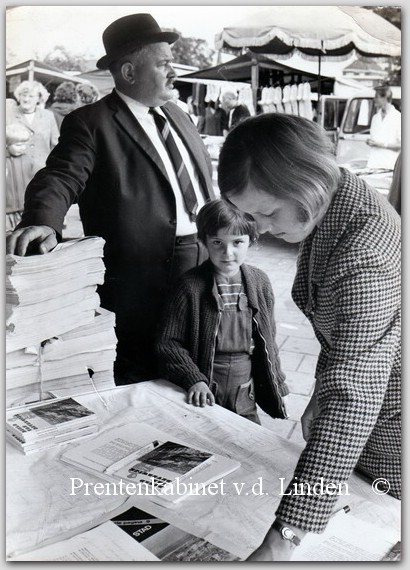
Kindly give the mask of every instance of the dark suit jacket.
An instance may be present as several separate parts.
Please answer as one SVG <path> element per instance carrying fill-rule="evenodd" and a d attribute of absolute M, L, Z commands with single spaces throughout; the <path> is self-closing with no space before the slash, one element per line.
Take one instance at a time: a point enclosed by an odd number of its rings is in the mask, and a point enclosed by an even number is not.
<path fill-rule="evenodd" d="M 244 105 L 240 104 L 235 107 L 232 113 L 232 119 L 230 129 L 234 128 L 235 126 L 247 118 L 250 117 L 250 113 L 248 108 Z"/>
<path fill-rule="evenodd" d="M 145 132 L 121 98 L 114 92 L 93 104 L 82 107 L 72 112 L 63 120 L 59 142 L 48 158 L 46 167 L 39 171 L 27 188 L 25 210 L 21 226 L 49 225 L 61 235 L 65 214 L 72 203 L 78 199 L 85 234 L 100 236 L 106 240 L 105 250 L 106 280 L 100 291 L 102 306 L 115 312 L 119 338 L 128 338 L 128 351 L 141 351 L 145 355 L 153 345 L 155 328 L 164 297 L 168 289 L 175 241 L 176 221 L 176 208 L 174 195 L 161 159 Z M 210 158 L 195 127 L 187 115 L 172 103 L 166 103 L 163 110 L 189 150 L 196 166 L 204 193 L 207 198 L 213 198 Z"/>

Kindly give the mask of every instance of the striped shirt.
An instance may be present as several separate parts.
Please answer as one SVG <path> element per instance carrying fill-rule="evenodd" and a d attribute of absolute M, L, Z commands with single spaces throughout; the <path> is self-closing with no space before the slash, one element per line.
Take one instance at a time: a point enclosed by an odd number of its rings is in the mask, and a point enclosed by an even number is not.
<path fill-rule="evenodd" d="M 252 313 L 248 305 L 247 297 L 243 290 L 242 276 L 240 271 L 235 276 L 228 278 L 217 275 L 215 277 L 219 298 L 219 305 L 222 310 L 219 328 L 217 338 L 217 353 L 252 353 L 253 348 L 252 333 Z"/>

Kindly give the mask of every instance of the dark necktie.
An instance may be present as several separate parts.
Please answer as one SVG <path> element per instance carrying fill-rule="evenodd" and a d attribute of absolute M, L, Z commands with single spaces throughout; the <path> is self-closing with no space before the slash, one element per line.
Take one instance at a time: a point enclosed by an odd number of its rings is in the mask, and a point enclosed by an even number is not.
<path fill-rule="evenodd" d="M 184 201 L 186 209 L 190 215 L 191 220 L 195 222 L 196 210 L 198 205 L 197 200 L 190 176 L 183 161 L 182 157 L 175 141 L 171 133 L 169 124 L 166 118 L 160 114 L 154 109 L 150 108 L 150 112 L 153 117 L 161 138 L 167 150 L 177 176 Z"/>

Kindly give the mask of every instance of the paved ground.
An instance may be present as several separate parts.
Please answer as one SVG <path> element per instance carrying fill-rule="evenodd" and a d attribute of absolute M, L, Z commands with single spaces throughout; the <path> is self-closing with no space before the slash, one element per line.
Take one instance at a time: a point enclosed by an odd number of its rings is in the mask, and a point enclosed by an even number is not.
<path fill-rule="evenodd" d="M 275 430 L 280 436 L 299 442 L 303 442 L 302 434 L 299 420 L 310 398 L 314 384 L 314 372 L 319 351 L 319 344 L 315 337 L 310 324 L 294 303 L 291 297 L 291 289 L 296 270 L 296 261 L 298 249 L 298 245 L 288 244 L 268 235 L 264 235 L 259 238 L 259 244 L 249 249 L 247 261 L 252 264 L 264 270 L 270 278 L 276 299 L 275 312 L 277 327 L 277 338 L 282 366 L 287 378 L 287 382 L 291 393 L 288 398 L 288 420 L 274 420 L 262 412 L 260 413 L 262 425 L 267 428 Z"/>
<path fill-rule="evenodd" d="M 249 263 L 259 267 L 265 271 L 270 278 L 276 298 L 275 314 L 277 325 L 277 339 L 283 369 L 286 375 L 289 388 L 291 392 L 288 398 L 288 408 L 289 420 L 275 420 L 260 411 L 262 425 L 267 428 L 272 429 L 281 436 L 296 441 L 303 442 L 302 434 L 299 420 L 308 402 L 313 389 L 314 379 L 314 372 L 319 349 L 319 345 L 307 320 L 291 299 L 291 289 L 296 269 L 297 245 L 288 244 L 268 235 L 263 235 L 256 246 L 250 248 L 247 259 Z M 78 210 L 75 205 L 71 210 L 66 220 L 67 226 L 63 236 L 69 238 L 81 237 L 82 233 L 82 227 L 78 214 Z"/>

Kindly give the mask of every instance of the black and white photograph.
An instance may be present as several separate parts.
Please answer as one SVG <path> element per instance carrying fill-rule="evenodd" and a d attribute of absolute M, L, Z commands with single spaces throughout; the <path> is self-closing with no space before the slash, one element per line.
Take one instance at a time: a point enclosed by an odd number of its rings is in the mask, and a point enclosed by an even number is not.
<path fill-rule="evenodd" d="M 138 5 L 5 5 L 5 233 L 5 334 L 6 490 L 5 549 L 7 561 L 42 561 L 305 562 L 401 561 L 401 408 L 401 285 L 402 7 L 392 4 Z M 151 518 L 165 524 L 170 551 L 162 554 L 128 538 L 113 521 L 131 508 L 150 515 L 138 532 L 148 532 Z M 63 419 L 84 415 L 84 424 L 29 440 L 8 419 L 38 417 L 36 406 L 44 406 L 44 420 L 60 425 L 61 402 L 72 402 Z M 172 484 L 172 493 L 161 497 L 127 475 L 133 463 L 148 472 L 150 458 Z"/>

